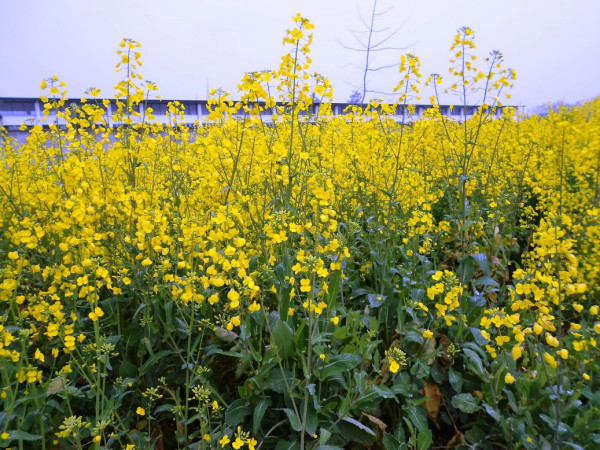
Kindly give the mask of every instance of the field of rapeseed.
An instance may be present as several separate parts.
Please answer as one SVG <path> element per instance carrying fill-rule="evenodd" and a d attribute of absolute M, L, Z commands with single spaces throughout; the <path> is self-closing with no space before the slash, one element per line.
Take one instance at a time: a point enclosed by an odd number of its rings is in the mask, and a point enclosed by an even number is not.
<path fill-rule="evenodd" d="M 213 94 L 209 123 L 192 128 L 183 125 L 181 104 L 169 104 L 169 125 L 154 122 L 148 107 L 141 117 L 138 107 L 156 87 L 142 80 L 140 44 L 125 39 L 118 53 L 124 80 L 116 86 L 118 127 L 107 127 L 107 105 L 93 88 L 82 107 L 69 102 L 64 84 L 54 77 L 42 82 L 46 127 L 30 125 L 27 142 L 19 146 L 2 131 L 0 170 L 0 448 L 232 448 L 237 449 L 448 448 L 597 448 L 600 443 L 599 285 L 600 271 L 600 100 L 551 112 L 547 117 L 517 117 L 514 111 L 495 112 L 516 77 L 497 52 L 477 60 L 472 29 L 460 29 L 453 44 L 449 77 L 421 77 L 418 58 L 407 54 L 400 63 L 397 105 L 373 102 L 334 117 L 328 107 L 333 91 L 326 78 L 310 72 L 310 22 L 297 16 L 283 43 L 288 48 L 278 70 L 245 75 L 237 102 L 221 90 Z M 482 106 L 467 120 L 449 120 L 434 106 L 422 120 L 410 121 L 410 104 L 430 95 L 435 106 L 441 88 L 455 93 L 459 102 Z M 261 116 L 280 103 L 272 123 Z"/>

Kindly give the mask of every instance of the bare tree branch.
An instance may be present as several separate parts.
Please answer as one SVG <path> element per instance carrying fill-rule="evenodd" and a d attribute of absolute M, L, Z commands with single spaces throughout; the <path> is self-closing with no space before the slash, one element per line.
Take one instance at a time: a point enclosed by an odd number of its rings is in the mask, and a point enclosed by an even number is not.
<path fill-rule="evenodd" d="M 378 26 L 378 22 L 383 17 L 390 13 L 394 6 L 392 6 L 382 9 L 378 9 L 378 0 L 373 0 L 369 16 L 366 19 L 358 8 L 357 9 L 359 19 L 365 30 L 349 30 L 352 37 L 356 42 L 350 45 L 346 44 L 339 39 L 336 39 L 340 46 L 348 50 L 364 54 L 364 63 L 360 67 L 362 71 L 362 86 L 354 92 L 360 95 L 360 102 L 363 104 L 368 93 L 388 95 L 394 95 L 388 92 L 370 90 L 367 85 L 370 78 L 369 75 L 395 67 L 397 64 L 383 64 L 377 65 L 377 61 L 376 55 L 381 53 L 403 51 L 410 47 L 401 47 L 390 45 L 392 39 L 396 37 L 406 23 L 406 19 L 399 27 L 385 26 Z M 359 65 L 352 64 L 355 68 Z"/>

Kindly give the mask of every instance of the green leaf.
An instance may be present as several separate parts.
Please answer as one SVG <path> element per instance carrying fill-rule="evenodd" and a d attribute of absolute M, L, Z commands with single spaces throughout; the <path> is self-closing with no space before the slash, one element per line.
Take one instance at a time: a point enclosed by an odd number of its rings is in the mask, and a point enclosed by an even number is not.
<path fill-rule="evenodd" d="M 140 370 L 140 375 L 142 376 L 146 374 L 151 368 L 155 368 L 159 361 L 169 355 L 175 353 L 174 351 L 166 350 L 162 350 L 152 355 L 143 365 Z"/>
<path fill-rule="evenodd" d="M 300 450 L 300 444 L 296 441 L 291 442 L 289 441 L 279 441 L 276 447 L 275 446 L 275 450 Z"/>
<path fill-rule="evenodd" d="M 260 427 L 262 420 L 267 409 L 272 403 L 270 398 L 262 398 L 256 406 L 253 413 L 253 434 L 256 435 Z"/>
<path fill-rule="evenodd" d="M 382 437 L 382 442 L 384 446 L 384 448 L 389 449 L 399 449 L 401 446 L 401 442 L 392 435 L 392 434 L 389 433 Z"/>
<path fill-rule="evenodd" d="M 294 333 L 291 328 L 287 323 L 279 320 L 273 328 L 273 338 L 278 350 L 278 355 L 283 358 L 290 356 L 293 351 L 294 340 L 293 342 Z"/>
<path fill-rule="evenodd" d="M 132 363 L 129 361 L 123 361 L 119 368 L 119 375 L 124 378 L 135 378 L 137 375 L 137 366 Z"/>
<path fill-rule="evenodd" d="M 420 450 L 429 450 L 433 442 L 432 434 L 431 430 L 427 429 L 427 430 L 419 432 L 417 439 L 417 449 Z"/>
<path fill-rule="evenodd" d="M 478 265 L 485 275 L 489 276 L 490 274 L 490 269 L 488 259 L 486 254 L 480 253 L 478 254 L 473 254 L 469 255 Z"/>
<path fill-rule="evenodd" d="M 320 380 L 324 380 L 333 376 L 352 369 L 360 364 L 363 360 L 361 355 L 350 353 L 346 353 L 332 356 L 329 361 L 325 366 L 318 370 L 317 375 Z"/>
<path fill-rule="evenodd" d="M 351 293 L 350 298 L 351 299 L 355 299 L 361 296 L 370 294 L 368 293 L 370 292 L 366 289 L 362 288 L 357 288 Z"/>
<path fill-rule="evenodd" d="M 476 426 L 475 426 L 469 430 L 468 429 L 465 433 L 465 437 L 467 441 L 473 444 L 476 444 L 481 442 L 485 439 L 486 435 L 486 433 L 480 428 Z"/>
<path fill-rule="evenodd" d="M 455 408 L 459 409 L 464 412 L 468 413 L 472 413 L 480 409 L 479 404 L 480 401 L 478 397 L 474 397 L 472 394 L 468 393 L 456 394 L 452 399 L 452 404 Z"/>
<path fill-rule="evenodd" d="M 360 396 L 356 402 L 355 407 L 356 409 L 363 405 L 368 405 L 374 402 L 377 402 L 380 398 L 387 399 L 392 399 L 397 400 L 396 396 L 392 390 L 386 386 L 380 385 L 382 386 L 373 386 L 366 390 L 363 395 Z"/>
<path fill-rule="evenodd" d="M 419 431 L 423 431 L 428 429 L 428 425 L 426 416 L 423 409 L 416 406 L 409 406 L 411 407 L 405 408 L 407 415 L 411 422 Z"/>
<path fill-rule="evenodd" d="M 283 408 L 283 410 L 286 414 L 290 423 L 291 428 L 296 431 L 301 431 L 302 427 L 301 421 L 300 420 L 294 411 L 288 408 Z"/>
<path fill-rule="evenodd" d="M 33 441 L 41 439 L 42 436 L 38 435 L 36 435 L 23 431 L 17 430 L 13 430 L 15 431 L 9 431 L 9 439 L 12 440 Z"/>
<path fill-rule="evenodd" d="M 483 403 L 483 406 L 487 413 L 489 415 L 493 418 L 498 422 L 501 423 L 502 419 L 502 418 L 499 412 L 491 406 L 486 403 Z"/>
<path fill-rule="evenodd" d="M 539 416 L 551 429 L 555 429 L 557 426 L 556 419 L 550 417 L 544 414 L 540 414 L 540 416 Z M 559 433 L 567 433 L 568 429 L 565 424 L 561 421 L 558 424 L 558 429 Z"/>
<path fill-rule="evenodd" d="M 375 308 L 379 307 L 385 302 L 387 298 L 385 295 L 379 294 L 368 294 L 367 298 L 370 306 L 373 308 Z"/>
<path fill-rule="evenodd" d="M 171 403 L 168 403 L 161 405 L 156 408 L 153 413 L 155 415 L 159 414 L 159 413 L 167 411 L 171 412 L 173 409 L 175 405 Z"/>
<path fill-rule="evenodd" d="M 485 286 L 483 287 L 492 286 L 497 288 L 500 286 L 499 285 L 494 279 L 487 275 L 485 275 L 478 278 L 474 281 L 474 284 L 478 286 Z"/>
<path fill-rule="evenodd" d="M 246 405 L 244 401 L 240 399 L 237 399 L 229 405 L 225 413 L 225 423 L 230 426 L 234 427 L 241 423 L 247 415 L 248 415 L 252 412 L 250 407 Z"/>
<path fill-rule="evenodd" d="M 341 327 L 336 327 L 336 328 L 333 333 L 333 337 L 334 339 L 343 340 L 347 336 L 349 332 L 349 328 L 347 326 L 343 326 Z"/>
<path fill-rule="evenodd" d="M 295 384 L 294 379 L 288 369 L 284 369 L 285 377 L 281 370 L 276 370 L 272 371 L 267 382 L 267 386 L 274 391 L 278 393 L 282 394 L 287 391 L 286 382 L 286 378 L 288 383 L 291 388 Z"/>
<path fill-rule="evenodd" d="M 343 436 L 351 441 L 359 442 L 365 444 L 370 444 L 374 442 L 376 438 L 376 433 L 370 428 L 358 421 L 350 417 L 345 417 L 339 422 L 338 426 Z"/>
<path fill-rule="evenodd" d="M 318 416 L 315 408 L 312 403 L 308 403 L 307 408 L 306 422 L 305 429 L 307 433 L 311 436 L 315 434 L 317 429 L 318 423 Z"/>
<path fill-rule="evenodd" d="M 481 358 L 472 350 L 467 348 L 463 348 L 463 352 L 467 357 L 469 364 L 469 368 L 475 372 L 479 376 L 483 379 L 485 376 L 485 370 Z"/>
<path fill-rule="evenodd" d="M 478 345 L 483 346 L 489 343 L 489 340 L 484 337 L 480 329 L 474 327 L 470 327 L 470 330 L 474 337 L 475 341 Z"/>
<path fill-rule="evenodd" d="M 460 372 L 455 370 L 452 366 L 451 368 L 450 366 L 448 378 L 449 376 L 449 381 L 453 389 L 459 394 L 462 390 L 462 386 L 463 382 L 462 376 Z"/>
<path fill-rule="evenodd" d="M 324 446 L 331 436 L 331 432 L 324 428 L 322 428 L 320 429 L 319 438 L 319 442 L 320 446 Z"/>

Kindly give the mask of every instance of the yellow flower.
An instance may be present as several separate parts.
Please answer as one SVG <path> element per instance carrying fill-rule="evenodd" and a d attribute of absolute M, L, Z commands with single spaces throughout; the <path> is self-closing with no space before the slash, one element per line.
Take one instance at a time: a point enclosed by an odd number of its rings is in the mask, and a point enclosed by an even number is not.
<path fill-rule="evenodd" d="M 137 415 L 144 416 L 146 413 L 145 409 L 141 407 L 137 407 L 136 412 Z"/>
<path fill-rule="evenodd" d="M 497 336 L 495 339 L 496 343 L 498 346 L 502 346 L 510 341 L 510 337 L 506 336 Z"/>
<path fill-rule="evenodd" d="M 229 443 L 231 442 L 228 436 L 229 435 L 224 435 L 222 439 L 218 441 L 222 448 L 223 448 Z"/>
<path fill-rule="evenodd" d="M 506 384 L 510 384 L 514 383 L 515 379 L 511 373 L 507 373 L 505 376 L 504 380 Z"/>
<path fill-rule="evenodd" d="M 10 437 L 9 433 L 5 432 L 4 431 L 1 435 L 0 433 L 0 438 L 3 440 L 5 440 L 9 438 Z"/>
<path fill-rule="evenodd" d="M 203 440 L 206 442 L 211 442 L 211 440 L 212 440 L 210 435 L 208 434 L 204 434 L 203 436 Z"/>
<path fill-rule="evenodd" d="M 20 257 L 19 256 L 17 252 L 9 252 L 8 254 L 8 258 L 12 260 L 16 260 Z"/>
<path fill-rule="evenodd" d="M 145 258 L 142 262 L 142 266 L 146 267 L 152 265 L 152 263 L 151 259 L 147 258 Z"/>
<path fill-rule="evenodd" d="M 515 361 L 519 359 L 522 355 L 522 347 L 518 346 L 514 346 L 511 351 L 513 357 Z"/>
<path fill-rule="evenodd" d="M 306 278 L 301 280 L 301 284 L 300 291 L 303 292 L 310 292 L 311 290 L 311 285 L 310 279 L 306 279 Z"/>
<path fill-rule="evenodd" d="M 555 368 L 559 365 L 558 364 L 553 356 L 546 352 L 545 354 L 544 352 L 544 357 L 545 361 L 552 367 Z"/>
<path fill-rule="evenodd" d="M 34 357 L 39 360 L 39 361 L 44 362 L 45 358 L 43 353 L 38 349 L 36 349 Z"/>
<path fill-rule="evenodd" d="M 563 359 L 568 359 L 569 355 L 569 353 L 567 349 L 562 349 L 558 351 L 557 350 L 557 354 Z"/>
<path fill-rule="evenodd" d="M 230 308 L 233 309 L 237 308 L 239 306 L 239 302 L 240 294 L 234 289 L 232 289 L 228 292 L 227 297 L 230 301 Z"/>
<path fill-rule="evenodd" d="M 425 339 L 429 339 L 433 337 L 433 332 L 429 330 L 425 330 L 422 334 Z"/>
<path fill-rule="evenodd" d="M 547 335 L 546 333 L 546 340 L 547 344 L 553 347 L 557 347 L 559 346 L 559 342 L 557 338 L 552 335 L 548 333 Z"/>
<path fill-rule="evenodd" d="M 321 353 L 319 356 L 319 357 L 321 360 L 325 360 L 326 356 L 325 354 Z"/>
<path fill-rule="evenodd" d="M 101 441 L 101 437 L 100 435 L 96 435 L 93 439 L 93 442 L 96 443 Z"/>
<path fill-rule="evenodd" d="M 256 303 L 256 301 L 255 301 L 251 304 L 250 304 L 248 308 L 251 313 L 253 313 L 260 310 L 261 307 L 260 304 Z"/>
<path fill-rule="evenodd" d="M 333 324 L 337 326 L 339 323 L 339 317 L 335 316 L 337 317 L 334 317 L 330 318 L 330 320 Z"/>
<path fill-rule="evenodd" d="M 235 449 L 239 449 L 244 446 L 244 442 L 240 437 L 236 437 L 236 440 L 233 442 L 232 447 Z"/>
<path fill-rule="evenodd" d="M 396 373 L 399 371 L 400 367 L 400 365 L 394 360 L 393 359 L 390 363 L 390 371 L 395 374 Z"/>

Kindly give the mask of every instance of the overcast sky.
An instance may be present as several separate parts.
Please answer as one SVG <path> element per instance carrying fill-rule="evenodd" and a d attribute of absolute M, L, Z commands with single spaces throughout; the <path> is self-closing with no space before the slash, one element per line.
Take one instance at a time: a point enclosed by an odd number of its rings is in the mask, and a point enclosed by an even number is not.
<path fill-rule="evenodd" d="M 87 87 L 101 87 L 103 96 L 109 97 L 121 75 L 115 72 L 118 44 L 124 36 L 143 43 L 143 77 L 157 83 L 162 98 L 205 99 L 208 88 L 221 86 L 233 92 L 245 72 L 277 68 L 283 51 L 282 39 L 293 15 L 299 12 L 314 23 L 313 69 L 329 77 L 334 87 L 336 101 L 345 101 L 361 82 L 364 55 L 344 48 L 340 42 L 350 46 L 356 44 L 350 30 L 365 30 L 359 18 L 369 19 L 373 0 L 190 0 L 186 1 L 144 0 L 76 0 L 18 1 L 0 0 L 0 97 L 40 96 L 39 83 L 44 78 L 55 74 L 67 83 L 70 96 L 79 98 Z M 457 29 L 466 24 L 475 30 L 480 60 L 492 49 L 503 51 L 507 67 L 516 69 L 518 76 L 511 103 L 532 107 L 551 101 L 575 102 L 600 96 L 600 0 L 419 0 L 379 0 L 380 10 L 394 7 L 379 19 L 379 27 L 401 28 L 389 43 L 392 47 L 404 47 L 421 58 L 424 75 L 435 72 L 446 74 L 448 70 L 449 48 Z M 369 88 L 388 92 L 397 81 L 397 68 L 379 72 L 369 80 Z M 376 65 L 397 64 L 402 50 L 379 53 Z M 423 102 L 427 102 L 430 92 L 424 92 Z"/>

